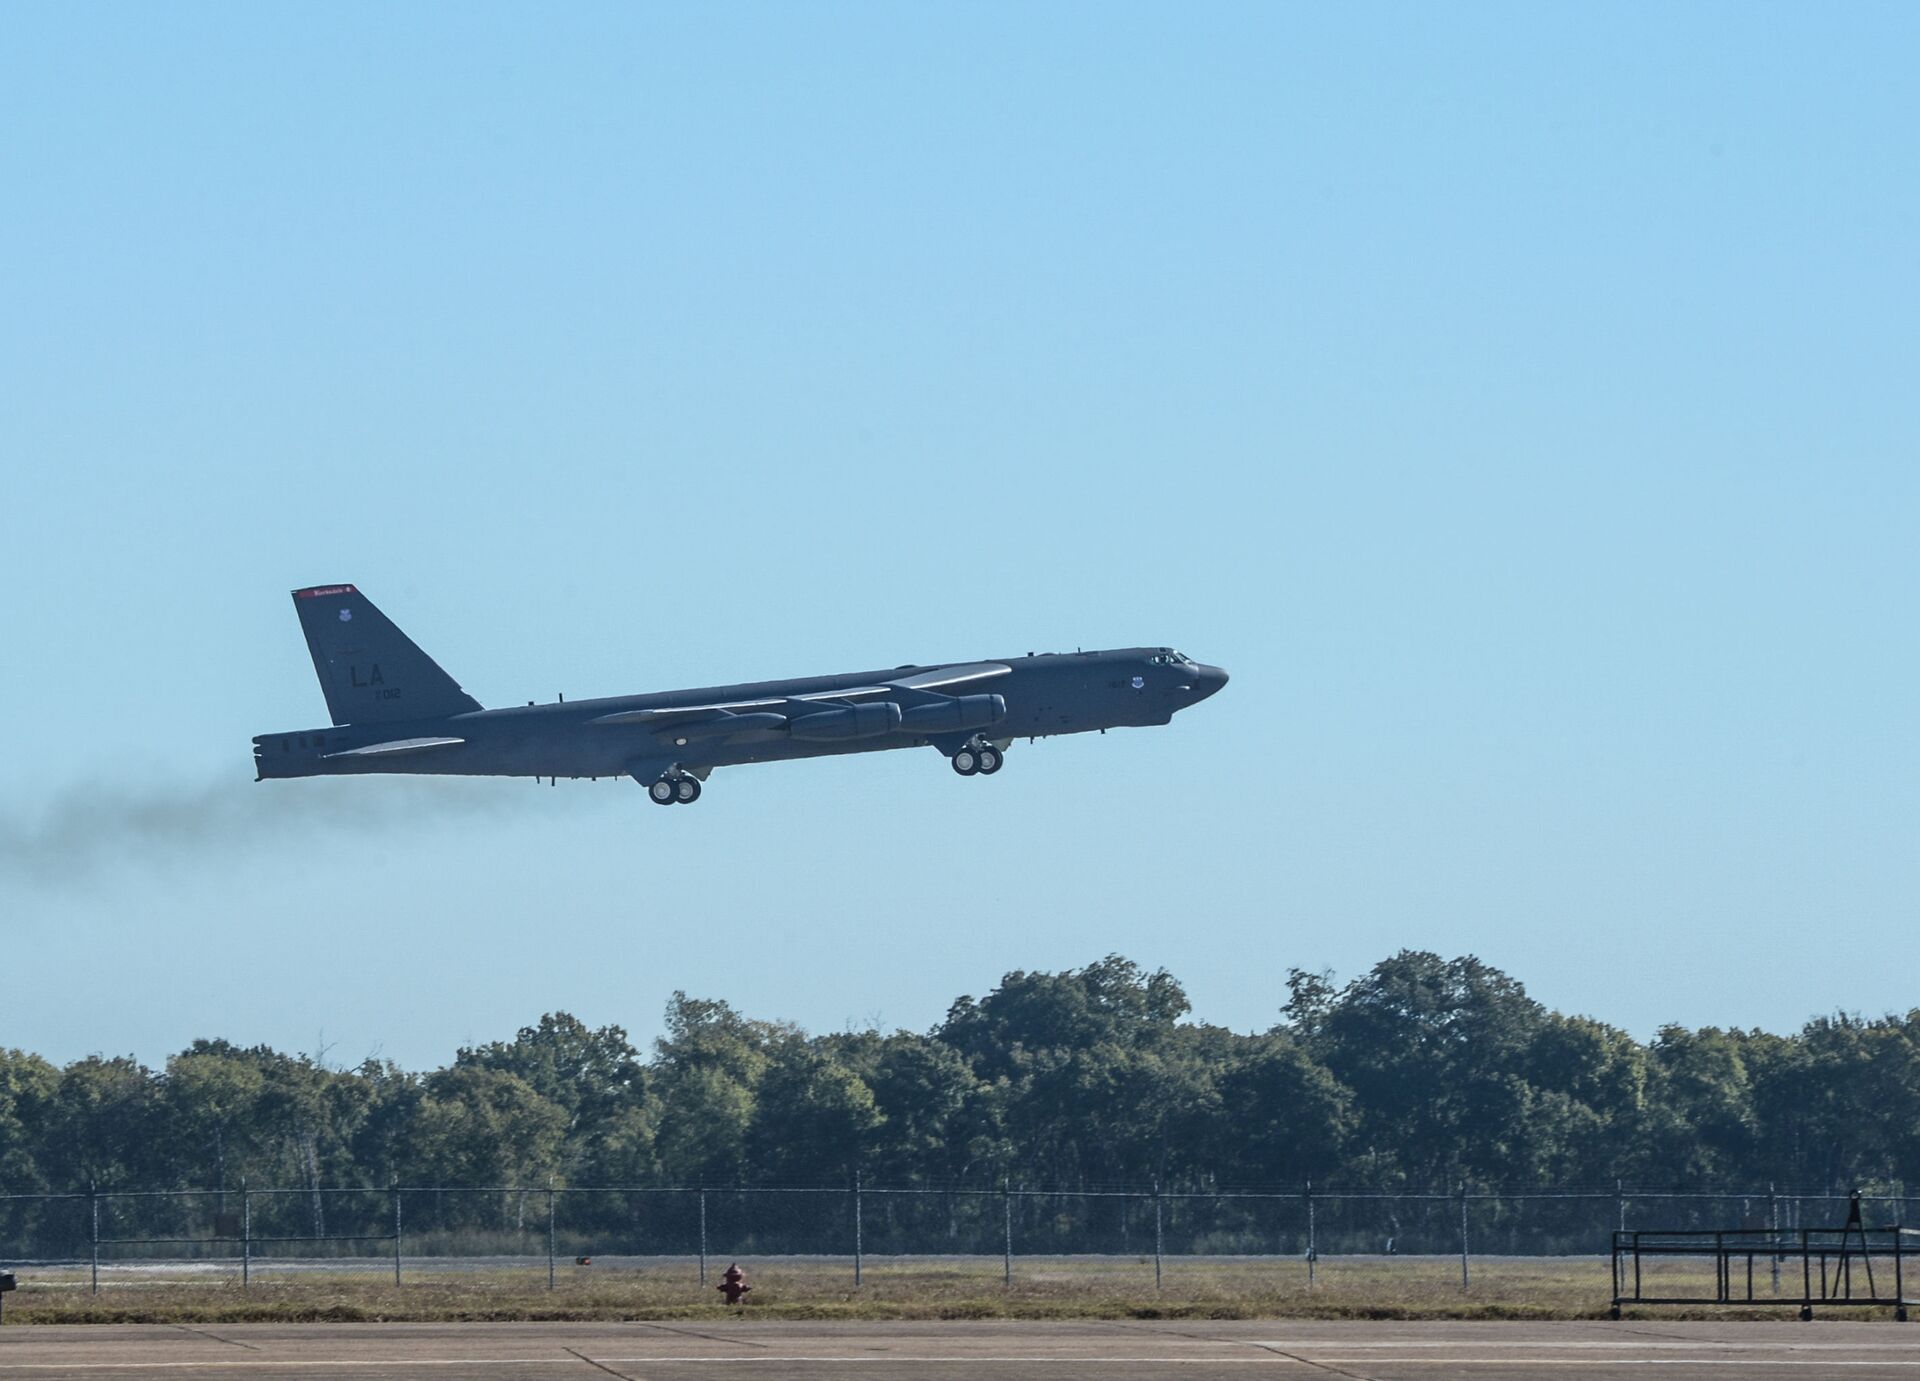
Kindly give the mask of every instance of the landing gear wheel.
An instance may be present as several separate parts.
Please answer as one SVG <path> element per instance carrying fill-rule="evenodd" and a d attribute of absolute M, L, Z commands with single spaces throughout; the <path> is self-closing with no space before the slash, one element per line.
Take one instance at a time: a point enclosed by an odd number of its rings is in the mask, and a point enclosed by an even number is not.
<path fill-rule="evenodd" d="M 701 792 L 701 784 L 698 779 L 691 776 L 685 776 L 675 780 L 675 802 L 681 804 L 689 804 L 699 799 Z"/>
<path fill-rule="evenodd" d="M 991 775 L 997 772 L 1003 764 L 1003 758 L 999 750 L 992 747 L 982 747 L 978 753 L 978 770 L 981 775 Z"/>
<path fill-rule="evenodd" d="M 656 804 L 663 805 L 675 804 L 677 797 L 676 783 L 671 779 L 663 777 L 650 785 L 648 789 L 649 798 Z"/>
<path fill-rule="evenodd" d="M 981 754 L 971 747 L 964 747 L 953 755 L 950 761 L 954 771 L 963 776 L 972 776 L 981 770 Z"/>

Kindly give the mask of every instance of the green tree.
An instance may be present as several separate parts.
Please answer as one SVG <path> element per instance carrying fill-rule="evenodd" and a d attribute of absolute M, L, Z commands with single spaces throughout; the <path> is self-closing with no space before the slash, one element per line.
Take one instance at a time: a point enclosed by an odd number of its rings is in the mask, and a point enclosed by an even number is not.
<path fill-rule="evenodd" d="M 1527 1178 L 1548 1184 L 1601 1183 L 1646 1172 L 1650 1072 L 1647 1050 L 1622 1031 L 1587 1018 L 1549 1014 L 1537 1030 L 1525 1063 L 1531 1098 L 1514 1140 Z"/>
<path fill-rule="evenodd" d="M 1016 1075 L 1023 1051 L 1084 1050 L 1102 1045 L 1135 1046 L 1162 1038 L 1191 1007 L 1182 987 L 1165 969 L 1147 975 L 1137 964 L 1116 954 L 1084 968 L 1057 973 L 1011 971 L 998 987 L 978 1002 L 964 996 L 953 1004 L 938 1037 L 964 1054 L 981 1076 Z"/>
<path fill-rule="evenodd" d="M 458 1065 L 427 1076 L 409 1122 L 409 1152 L 401 1162 L 401 1175 L 411 1184 L 456 1186 L 538 1186 L 557 1172 L 559 1151 L 566 1127 L 566 1113 L 517 1075 L 474 1065 Z"/>
<path fill-rule="evenodd" d="M 1447 961 L 1431 953 L 1402 951 L 1330 997 L 1323 984 L 1296 974 L 1295 999 L 1288 1009 L 1309 1049 L 1352 1093 L 1359 1116 L 1355 1145 L 1365 1156 L 1366 1171 L 1377 1178 L 1397 1174 L 1416 1186 L 1433 1186 L 1463 1175 L 1492 1182 L 1523 1176 L 1530 1158 L 1523 1139 L 1532 1090 L 1526 1081 L 1527 1057 L 1547 1014 L 1514 979 L 1470 956 Z"/>
<path fill-rule="evenodd" d="M 391 1062 L 368 1059 L 352 1074 L 360 1104 L 359 1113 L 347 1130 L 344 1154 L 356 1172 L 358 1183 L 382 1188 L 399 1180 L 410 1145 L 412 1120 L 422 1096 L 421 1077 L 403 1070 Z"/>
<path fill-rule="evenodd" d="M 1244 1043 L 1219 1079 L 1219 1102 L 1208 1155 L 1228 1182 L 1293 1185 L 1314 1179 L 1324 1180 L 1342 1165 L 1353 1123 L 1352 1095 L 1285 1030 L 1277 1030 Z"/>
<path fill-rule="evenodd" d="M 38 1154 L 61 1083 L 60 1073 L 50 1062 L 22 1050 L 0 1048 L 0 1188 L 13 1193 L 43 1192 L 52 1187 Z"/>
<path fill-rule="evenodd" d="M 770 1047 L 800 1034 L 792 1027 L 745 1019 L 725 1002 L 691 998 L 677 991 L 667 1006 L 667 1034 L 656 1042 L 655 1074 L 662 1108 L 654 1145 L 667 1178 L 682 1183 L 723 1184 L 740 1183 L 747 1167 L 747 1136 L 754 1117 L 756 1090 L 770 1063 Z"/>
<path fill-rule="evenodd" d="M 751 1179 L 766 1183 L 823 1184 L 844 1182 L 855 1170 L 863 1168 L 874 1134 L 885 1122 L 871 1089 L 860 1076 L 828 1052 L 797 1036 L 777 1045 L 758 1084 L 746 1140 Z"/>
<path fill-rule="evenodd" d="M 1013 1156 L 1004 1136 L 1002 1087 L 979 1079 L 962 1053 L 941 1041 L 911 1032 L 867 1032 L 830 1038 L 830 1049 L 871 1088 L 882 1121 L 868 1140 L 868 1161 L 874 1181 L 904 1185 L 922 1182 L 947 1184 L 1009 1164 Z"/>
<path fill-rule="evenodd" d="M 647 1074 L 624 1030 L 615 1024 L 593 1030 L 566 1012 L 545 1014 L 536 1026 L 521 1028 L 514 1040 L 459 1050 L 455 1064 L 470 1064 L 514 1074 L 567 1113 L 569 1136 L 584 1133 L 628 1103 L 645 1098 Z"/>
<path fill-rule="evenodd" d="M 41 1127 L 36 1160 L 55 1185 L 118 1187 L 135 1188 L 162 1182 L 165 1166 L 164 1145 L 155 1135 L 156 1081 L 151 1071 L 133 1059 L 90 1056 L 64 1068 Z"/>
<path fill-rule="evenodd" d="M 1871 1184 L 1906 1181 L 1920 1169 L 1920 1013 L 1869 1019 L 1843 1014 L 1815 1019 L 1793 1039 L 1752 1032 L 1741 1037 L 1741 1061 L 1750 1085 L 1757 1156 L 1771 1178 L 1842 1191 Z"/>
<path fill-rule="evenodd" d="M 243 1168 L 253 1159 L 261 1123 L 259 1105 L 267 1084 L 258 1059 L 221 1041 L 198 1041 L 187 1051 L 170 1058 L 160 1085 L 160 1102 L 177 1181 L 187 1185 L 213 1187 L 224 1192 L 229 1186 L 229 1157 Z"/>
<path fill-rule="evenodd" d="M 1174 1170 L 1176 1140 L 1211 1103 L 1210 1071 L 1193 1056 L 1176 1023 L 1190 1005 L 1176 980 L 1164 970 L 1149 974 L 1119 955 L 1059 974 L 1012 972 L 983 999 L 960 998 L 936 1036 L 968 1059 L 978 1079 L 1002 1085 L 1003 1127 L 1015 1160 L 1001 1171 L 1064 1185 L 1166 1177 Z"/>
<path fill-rule="evenodd" d="M 1672 1025 L 1661 1029 L 1651 1048 L 1651 1068 L 1657 1088 L 1650 1125 L 1651 1171 L 1677 1185 L 1699 1185 L 1717 1182 L 1753 1163 L 1758 1131 L 1745 1053 L 1746 1039 L 1742 1032 L 1709 1027 L 1696 1031 Z"/>

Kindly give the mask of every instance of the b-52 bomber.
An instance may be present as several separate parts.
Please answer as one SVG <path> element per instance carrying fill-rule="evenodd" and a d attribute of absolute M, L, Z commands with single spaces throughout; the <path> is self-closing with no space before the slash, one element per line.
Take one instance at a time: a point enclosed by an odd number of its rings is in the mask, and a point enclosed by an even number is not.
<path fill-rule="evenodd" d="M 1169 723 L 1173 714 L 1219 691 L 1228 673 L 1164 647 L 1038 655 L 619 697 L 485 709 L 351 584 L 296 589 L 292 595 L 333 722 L 327 728 L 261 735 L 252 741 L 258 780 L 371 773 L 635 779 L 661 805 L 692 803 L 716 767 L 912 747 L 934 747 L 964 777 L 996 774 L 1013 739 Z"/>

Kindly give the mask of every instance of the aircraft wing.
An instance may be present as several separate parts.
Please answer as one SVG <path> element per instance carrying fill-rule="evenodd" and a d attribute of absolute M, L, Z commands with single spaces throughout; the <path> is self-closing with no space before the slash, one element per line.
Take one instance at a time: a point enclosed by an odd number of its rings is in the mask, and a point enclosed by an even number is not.
<path fill-rule="evenodd" d="M 416 737 L 404 739 L 392 740 L 324 754 L 324 758 L 350 758 L 416 751 L 462 744 L 466 740 L 458 737 Z"/>
<path fill-rule="evenodd" d="M 981 662 L 926 669 L 882 683 L 790 696 L 620 711 L 596 717 L 590 723 L 609 726 L 639 726 L 649 728 L 663 740 L 714 739 L 784 729 L 793 717 L 832 705 L 892 699 L 915 703 L 947 698 L 959 689 L 1009 674 L 1012 668 L 1003 663 Z"/>
<path fill-rule="evenodd" d="M 950 688 L 994 679 L 1011 673 L 1012 668 L 1006 664 L 995 662 L 980 662 L 929 669 L 889 682 L 890 686 L 923 691 L 946 691 Z"/>
<path fill-rule="evenodd" d="M 718 702 L 710 704 L 641 709 L 615 712 L 597 717 L 588 722 L 595 725 L 612 726 L 642 725 L 655 726 L 733 716 L 754 711 L 775 710 L 788 703 L 779 697 L 744 701 Z"/>
<path fill-rule="evenodd" d="M 869 699 L 887 694 L 887 687 L 869 686 L 839 691 L 818 692 L 798 697 L 769 697 L 757 699 L 620 711 L 596 717 L 589 723 L 612 726 L 635 725 L 654 727 L 675 726 L 698 722 L 725 722 L 732 719 L 764 721 L 769 713 L 783 720 L 789 711 L 805 711 L 817 703 L 856 699 Z M 750 727 L 771 727 L 768 723 L 756 722 Z"/>

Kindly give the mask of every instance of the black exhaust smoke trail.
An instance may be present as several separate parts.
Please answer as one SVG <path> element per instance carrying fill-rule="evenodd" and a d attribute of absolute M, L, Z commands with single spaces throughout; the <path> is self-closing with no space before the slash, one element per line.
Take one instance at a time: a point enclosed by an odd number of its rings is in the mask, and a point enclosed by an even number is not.
<path fill-rule="evenodd" d="M 79 885 L 122 863 L 194 862 L 217 852 L 231 853 L 321 831 L 390 834 L 410 827 L 516 813 L 536 803 L 549 811 L 562 799 L 574 805 L 580 793 L 534 793 L 526 782 L 468 782 L 428 779 L 362 779 L 349 782 L 322 780 L 292 784 L 223 781 L 176 791 L 132 792 L 109 785 L 76 786 L 61 793 L 36 818 L 0 817 L 0 884 Z"/>

